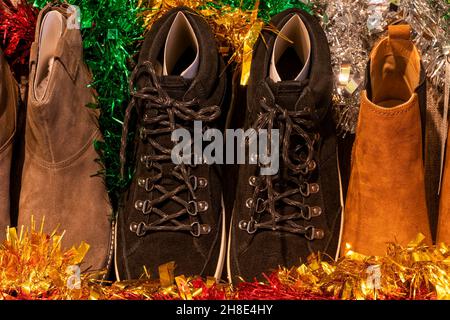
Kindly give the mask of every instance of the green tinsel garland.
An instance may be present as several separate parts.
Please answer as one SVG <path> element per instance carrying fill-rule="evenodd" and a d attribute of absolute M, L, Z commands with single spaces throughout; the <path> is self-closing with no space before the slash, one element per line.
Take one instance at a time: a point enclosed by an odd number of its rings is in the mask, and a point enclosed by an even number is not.
<path fill-rule="evenodd" d="M 272 16 L 277 14 L 287 9 L 294 8 L 300 8 L 312 13 L 313 3 L 307 0 L 304 1 L 300 0 L 261 0 L 259 3 L 258 17 L 262 19 L 266 22 L 268 22 Z M 247 10 L 252 10 L 255 6 L 256 0 L 223 0 L 216 3 L 220 6 L 221 4 L 228 5 L 235 8 L 239 8 Z"/>
<path fill-rule="evenodd" d="M 100 128 L 104 136 L 104 142 L 96 141 L 96 147 L 99 151 L 105 168 L 104 174 L 106 178 L 106 183 L 113 205 L 116 206 L 120 191 L 129 179 L 122 180 L 119 175 L 120 169 L 119 151 L 122 130 L 123 108 L 129 98 L 128 79 L 132 63 L 132 58 L 138 50 L 137 44 L 143 33 L 143 27 L 138 15 L 137 0 L 71 0 L 70 3 L 79 7 L 81 12 L 81 25 L 85 60 L 93 74 L 93 81 L 92 85 L 98 92 L 98 107 L 102 112 L 99 120 Z M 34 5 L 42 9 L 49 1 L 43 0 L 35 0 Z"/>

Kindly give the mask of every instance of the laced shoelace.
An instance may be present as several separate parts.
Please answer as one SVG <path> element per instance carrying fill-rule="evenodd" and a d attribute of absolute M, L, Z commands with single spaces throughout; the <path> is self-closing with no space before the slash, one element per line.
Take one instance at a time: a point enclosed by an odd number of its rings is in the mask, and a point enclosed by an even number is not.
<path fill-rule="evenodd" d="M 155 214 L 158 218 L 151 223 L 141 222 L 134 222 L 130 224 L 130 230 L 138 235 L 142 236 L 151 231 L 187 231 L 197 238 L 202 234 L 208 234 L 211 230 L 211 226 L 200 223 L 199 213 L 207 212 L 209 206 L 206 201 L 200 201 L 197 197 L 196 190 L 207 186 L 208 182 L 207 178 L 194 176 L 191 172 L 196 165 L 187 165 L 183 163 L 171 166 L 171 173 L 163 172 L 163 162 L 171 161 L 171 149 L 161 144 L 157 138 L 163 135 L 171 134 L 174 129 L 185 128 L 184 124 L 194 121 L 212 122 L 220 116 L 220 108 L 216 106 L 204 106 L 196 99 L 181 101 L 171 98 L 161 85 L 152 64 L 147 61 L 137 66 L 132 73 L 130 83 L 130 91 L 132 98 L 125 112 L 120 154 L 122 177 L 125 169 L 128 128 L 132 112 L 136 109 L 139 104 L 143 105 L 144 112 L 141 116 L 141 125 L 138 137 L 152 146 L 152 153 L 142 155 L 139 160 L 146 168 L 149 173 L 148 177 L 137 177 L 137 186 L 154 195 L 135 202 L 135 209 L 141 211 L 143 215 Z M 171 201 L 181 209 L 172 213 L 165 212 L 158 207 L 166 201 Z M 175 183 L 176 187 L 170 190 L 161 184 L 163 177 Z M 143 87 L 137 90 L 136 83 L 143 75 L 148 83 Z M 189 215 L 189 225 L 178 220 L 186 216 Z M 188 200 L 182 198 L 181 193 L 188 191 Z"/>
<path fill-rule="evenodd" d="M 261 97 L 260 104 L 263 111 L 259 114 L 252 127 L 256 130 L 265 129 L 269 132 L 274 128 L 278 128 L 280 133 L 280 140 L 282 147 L 281 155 L 283 170 L 287 171 L 281 176 L 281 169 L 277 175 L 267 175 L 251 176 L 248 182 L 254 189 L 252 196 L 246 200 L 246 206 L 250 211 L 250 219 L 239 221 L 239 228 L 251 234 L 255 233 L 257 229 L 279 231 L 302 235 L 309 240 L 320 239 L 324 237 L 324 231 L 311 225 L 299 225 L 296 220 L 308 221 L 322 213 L 322 209 L 318 207 L 312 207 L 304 203 L 304 199 L 315 193 L 319 192 L 319 184 L 308 182 L 312 172 L 317 168 L 314 159 L 314 146 L 320 137 L 318 133 L 310 133 L 314 130 L 315 120 L 311 108 L 307 107 L 299 111 L 289 111 L 276 103 L 273 93 L 268 84 L 264 83 L 271 98 Z M 283 214 L 277 211 L 277 203 L 283 207 L 289 206 L 295 209 L 295 213 Z M 298 144 L 292 151 L 291 144 L 292 136 L 299 136 L 305 143 Z M 283 191 L 277 191 L 277 185 L 283 184 L 283 180 L 291 186 L 283 188 Z M 270 218 L 266 221 L 262 221 L 264 214 L 269 214 Z M 308 84 L 304 81 L 303 88 Z M 304 89 L 303 95 L 307 93 Z"/>

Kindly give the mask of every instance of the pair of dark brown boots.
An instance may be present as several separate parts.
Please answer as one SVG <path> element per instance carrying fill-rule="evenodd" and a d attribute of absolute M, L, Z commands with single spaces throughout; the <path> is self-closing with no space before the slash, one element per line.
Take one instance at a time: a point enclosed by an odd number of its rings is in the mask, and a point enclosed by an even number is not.
<path fill-rule="evenodd" d="M 96 101 L 95 91 L 88 86 L 92 80 L 91 75 L 83 60 L 82 41 L 80 31 L 74 23 L 72 6 L 62 5 L 56 7 L 48 6 L 39 13 L 35 39 L 31 49 L 29 81 L 25 130 L 23 135 L 17 132 L 18 94 L 17 85 L 3 56 L 1 56 L 0 107 L 0 238 L 4 239 L 6 226 L 11 225 L 10 216 L 11 191 L 15 182 L 21 184 L 18 217 L 18 226 L 30 226 L 32 219 L 38 224 L 45 218 L 44 229 L 49 234 L 59 227 L 59 232 L 65 230 L 63 245 L 77 245 L 84 241 L 91 247 L 81 268 L 95 270 L 104 269 L 110 260 L 112 251 L 110 218 L 112 211 L 103 178 L 98 173 L 102 168 L 97 160 L 99 156 L 94 148 L 94 141 L 103 139 L 98 127 L 98 111 L 86 106 Z M 13 145 L 24 142 L 23 161 L 13 156 Z M 10 179 L 11 169 L 18 161 L 22 161 L 22 175 Z"/>
<path fill-rule="evenodd" d="M 395 241 L 405 246 L 421 232 L 425 237 L 425 243 L 432 244 L 432 239 L 425 195 L 425 179 L 423 159 L 423 125 L 426 112 L 426 103 L 425 76 L 418 50 L 410 39 L 410 27 L 406 25 L 389 26 L 388 36 L 380 40 L 371 52 L 367 78 L 366 90 L 362 92 L 359 119 L 352 156 L 352 168 L 344 215 L 344 225 L 341 252 L 346 253 L 345 244 L 349 243 L 354 251 L 370 255 L 385 255 L 387 242 Z M 450 157 L 448 149 L 441 197 L 437 242 L 450 243 Z"/>

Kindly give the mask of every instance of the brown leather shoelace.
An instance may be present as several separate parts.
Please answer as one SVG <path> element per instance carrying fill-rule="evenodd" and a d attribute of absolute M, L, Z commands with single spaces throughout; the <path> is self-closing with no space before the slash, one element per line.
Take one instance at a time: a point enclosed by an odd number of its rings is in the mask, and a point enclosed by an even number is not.
<path fill-rule="evenodd" d="M 312 173 L 316 168 L 316 164 L 313 158 L 314 154 L 314 146 L 320 137 L 318 133 L 311 133 L 314 129 L 314 119 L 310 108 L 305 108 L 300 111 L 289 111 L 274 102 L 275 98 L 269 86 L 265 82 L 266 90 L 271 98 L 261 97 L 260 104 L 263 112 L 259 114 L 253 126 L 255 130 L 265 129 L 269 132 L 275 128 L 279 128 L 280 142 L 282 147 L 281 156 L 282 163 L 278 174 L 272 176 L 268 175 L 250 176 L 249 183 L 254 189 L 252 197 L 246 200 L 246 205 L 250 210 L 250 219 L 239 221 L 239 228 L 253 234 L 259 229 L 285 232 L 302 235 L 309 240 L 320 239 L 324 236 L 323 230 L 316 228 L 312 225 L 300 225 L 294 221 L 300 219 L 308 221 L 313 217 L 319 216 L 322 212 L 321 207 L 312 207 L 304 203 L 304 199 L 319 191 L 319 184 L 308 182 Z M 277 209 L 280 205 L 283 209 L 287 206 L 293 207 L 296 212 L 288 214 L 281 214 Z M 301 142 L 292 149 L 291 142 L 294 136 L 300 137 Z M 271 218 L 267 221 L 260 221 L 264 214 L 269 214 Z M 280 193 L 277 189 L 283 189 Z M 300 195 L 302 201 L 298 201 Z"/>
<path fill-rule="evenodd" d="M 163 135 L 170 135 L 173 130 L 181 128 L 189 128 L 194 121 L 212 122 L 220 116 L 220 108 L 216 106 L 204 106 L 196 99 L 181 101 L 171 98 L 161 85 L 153 67 L 150 62 L 144 62 L 136 67 L 132 74 L 130 82 L 130 90 L 132 99 L 126 110 L 123 129 L 120 155 L 121 163 L 121 174 L 124 175 L 129 121 L 132 113 L 136 108 L 138 104 L 143 104 L 145 110 L 141 118 L 140 139 L 150 144 L 152 148 L 152 153 L 141 156 L 139 160 L 149 172 L 149 177 L 137 177 L 137 185 L 149 193 L 148 199 L 136 200 L 135 209 L 141 211 L 143 215 L 155 214 L 158 218 L 151 223 L 139 222 L 132 222 L 129 229 L 140 237 L 151 231 L 187 231 L 196 237 L 210 232 L 211 226 L 201 223 L 200 213 L 206 212 L 209 206 L 206 201 L 200 201 L 195 194 L 197 189 L 206 187 L 208 182 L 206 178 L 193 175 L 192 170 L 196 166 L 186 164 L 170 165 L 172 148 L 161 144 L 157 138 Z M 171 201 L 181 209 L 171 213 L 165 212 L 159 208 L 165 201 Z M 136 83 L 143 76 L 147 83 L 145 87 L 136 90 Z M 163 177 L 177 186 L 169 190 L 162 184 Z M 189 214 L 189 224 L 184 223 L 178 219 L 182 218 Z M 163 169 L 163 162 L 169 163 L 170 169 Z M 188 200 L 180 194 L 188 190 Z"/>

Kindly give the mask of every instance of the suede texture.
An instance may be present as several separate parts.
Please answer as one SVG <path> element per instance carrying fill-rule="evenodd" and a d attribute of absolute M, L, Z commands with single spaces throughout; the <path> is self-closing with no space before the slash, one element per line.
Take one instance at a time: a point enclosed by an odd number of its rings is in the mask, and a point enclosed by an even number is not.
<path fill-rule="evenodd" d="M 437 241 L 438 243 L 443 242 L 450 243 L 450 149 L 449 145 L 450 137 L 450 131 L 449 131 L 447 140 L 446 155 L 444 167 L 443 177 L 440 198 L 439 216 L 438 220 Z"/>
<path fill-rule="evenodd" d="M 336 134 L 330 114 L 332 81 L 330 55 L 325 34 L 316 19 L 302 10 L 292 9 L 276 15 L 270 23 L 279 30 L 294 15 L 299 15 L 307 27 L 311 40 L 311 63 L 306 86 L 298 81 L 283 81 L 274 83 L 268 79 L 270 60 L 276 34 L 270 31 L 263 31 L 254 48 L 246 105 L 236 106 L 236 113 L 245 118 L 245 130 L 252 126 L 261 109 L 259 102 L 262 97 L 266 97 L 271 103 L 275 102 L 288 110 L 300 110 L 309 107 L 316 121 L 313 129 L 307 129 L 308 134 L 319 134 L 320 138 L 313 156 L 317 167 L 312 173 L 308 183 L 318 183 L 320 190 L 304 198 L 297 194 L 295 200 L 312 207 L 317 205 L 323 211 L 319 216 L 309 219 L 295 219 L 295 223 L 304 226 L 313 226 L 324 231 L 324 239 L 307 240 L 304 236 L 287 232 L 268 230 L 258 230 L 252 235 L 239 228 L 240 221 L 249 219 L 249 209 L 246 205 L 247 199 L 252 197 L 254 189 L 249 183 L 249 178 L 258 174 L 257 165 L 239 165 L 238 182 L 231 224 L 229 256 L 230 273 L 231 281 L 239 283 L 240 276 L 246 280 L 252 280 L 255 276 L 262 280 L 262 273 L 275 269 L 280 265 L 290 267 L 306 261 L 307 257 L 314 252 L 326 253 L 324 259 L 336 257 L 341 221 L 340 189 L 337 156 Z M 277 204 L 278 211 L 283 215 L 292 213 L 294 208 Z M 303 140 L 293 135 L 289 138 L 292 146 L 304 144 Z M 260 219 L 270 219 L 270 214 L 266 212 Z M 280 159 L 280 172 L 287 172 L 282 163 Z M 271 100 L 268 86 L 273 94 L 275 101 Z"/>
<path fill-rule="evenodd" d="M 13 151 L 13 146 L 15 137 L 17 117 L 18 97 L 18 86 L 10 71 L 9 66 L 2 52 L 0 50 L 0 241 L 4 240 L 6 233 L 6 227 L 11 225 L 10 214 L 10 183 L 11 167 Z"/>
<path fill-rule="evenodd" d="M 144 266 L 152 277 L 158 278 L 158 266 L 171 261 L 176 262 L 175 274 L 191 274 L 207 276 L 214 276 L 219 260 L 222 230 L 222 178 L 221 168 L 217 165 L 198 165 L 189 169 L 191 175 L 207 179 L 207 187 L 195 189 L 196 199 L 208 202 L 208 210 L 199 214 L 200 223 L 210 225 L 211 231 L 196 238 L 188 231 L 148 231 L 145 235 L 140 237 L 130 230 L 130 224 L 142 222 L 149 224 L 160 218 L 155 212 L 145 215 L 135 207 L 136 200 L 152 200 L 162 195 L 156 191 L 147 191 L 137 183 L 139 178 L 149 178 L 153 173 L 139 160 L 141 156 L 155 153 L 155 150 L 150 143 L 139 138 L 139 129 L 150 126 L 144 123 L 142 115 L 146 112 L 145 102 L 139 104 L 137 112 L 140 116 L 135 127 L 130 127 L 130 131 L 135 130 L 135 141 L 129 146 L 130 162 L 136 169 L 130 186 L 124 191 L 119 207 L 117 226 L 116 274 L 119 279 L 137 279 L 144 273 Z M 151 61 L 157 71 L 162 63 L 160 59 L 169 30 L 178 12 L 183 12 L 195 32 L 199 45 L 199 68 L 196 76 L 190 80 L 177 76 L 160 76 L 159 81 L 166 92 L 173 98 L 182 101 L 198 98 L 202 104 L 207 106 L 216 105 L 220 107 L 222 116 L 228 113 L 224 104 L 227 88 L 227 78 L 224 64 L 217 50 L 214 37 L 206 21 L 190 9 L 179 7 L 170 11 L 156 21 L 146 35 L 139 57 L 139 62 Z M 163 168 L 163 177 L 158 183 L 169 191 L 183 184 L 170 176 L 175 164 L 170 161 L 161 161 Z M 170 199 L 158 204 L 157 208 L 168 214 L 183 210 L 183 206 Z M 170 132 L 156 137 L 161 144 L 170 149 L 174 144 L 170 140 Z M 192 133 L 194 123 L 176 118 L 177 124 L 182 125 Z M 193 218 L 186 213 L 176 220 L 189 225 Z M 138 88 L 146 86 L 147 76 L 138 77 Z M 180 199 L 188 200 L 190 196 L 186 190 L 177 195 Z M 218 122 L 213 121 L 202 125 L 221 129 Z M 172 222 L 168 221 L 165 226 L 173 226 Z"/>
<path fill-rule="evenodd" d="M 88 86 L 92 79 L 87 67 L 83 64 L 82 42 L 80 30 L 66 29 L 59 42 L 55 55 L 55 61 L 49 76 L 47 90 L 43 100 L 36 99 L 34 86 L 36 67 L 38 62 L 39 32 L 43 16 L 52 9 L 64 12 L 65 6 L 55 7 L 47 6 L 39 15 L 36 33 L 36 41 L 33 45 L 30 60 L 30 84 L 25 133 L 25 156 L 22 174 L 22 187 L 20 196 L 18 224 L 29 226 L 33 217 L 38 225 L 45 218 L 45 232 L 51 232 L 59 226 L 59 232 L 65 231 L 62 245 L 67 248 L 73 245 L 78 245 L 83 241 L 90 245 L 90 249 L 82 265 L 82 269 L 100 270 L 105 268 L 111 258 L 111 208 L 103 178 L 97 173 L 103 168 L 98 161 L 99 156 L 94 147 L 94 141 L 102 139 L 97 122 L 98 114 L 96 110 L 88 108 L 87 104 L 95 102 L 95 92 Z"/>
<path fill-rule="evenodd" d="M 390 26 L 389 36 L 382 39 L 374 48 L 370 57 L 370 93 L 364 90 L 361 94 L 361 102 L 355 142 L 353 147 L 351 175 L 346 200 L 344 229 L 341 248 L 345 252 L 344 244 L 349 243 L 355 251 L 369 255 L 383 255 L 386 251 L 386 242 L 395 241 L 403 245 L 414 239 L 419 232 L 425 235 L 427 243 L 432 243 L 425 196 L 421 114 L 417 89 L 421 82 L 420 57 L 417 50 L 409 39 L 409 27 L 401 26 Z"/>

